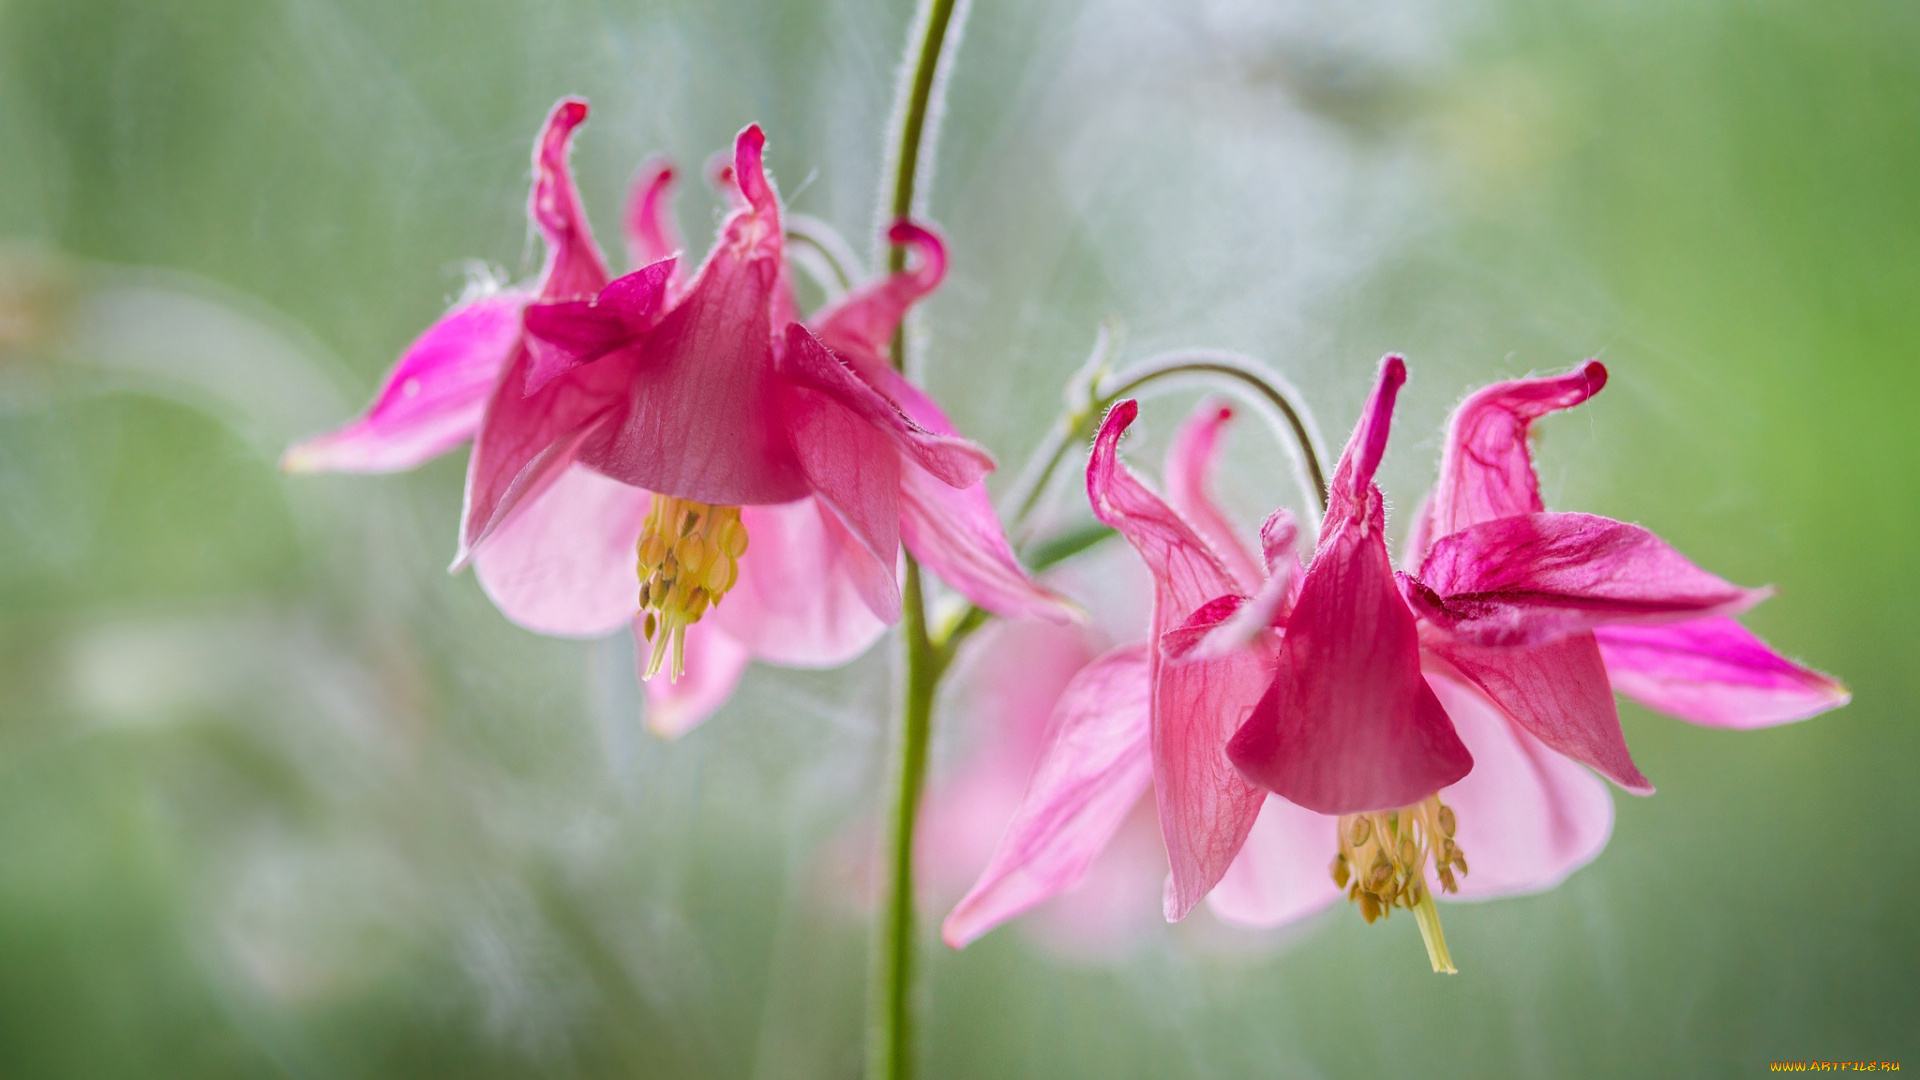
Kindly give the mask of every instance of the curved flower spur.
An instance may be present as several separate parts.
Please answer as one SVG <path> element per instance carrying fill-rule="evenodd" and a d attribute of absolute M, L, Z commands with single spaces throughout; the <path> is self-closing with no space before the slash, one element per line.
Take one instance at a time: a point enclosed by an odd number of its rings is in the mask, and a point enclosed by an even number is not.
<path fill-rule="evenodd" d="M 436 366 L 404 357 L 375 406 L 377 413 L 399 385 L 443 372 L 469 389 L 477 369 L 494 364 L 470 462 L 457 567 L 471 559 L 490 598 L 515 622 L 542 633 L 595 637 L 633 620 L 643 675 L 669 674 L 648 684 L 650 726 L 668 735 L 690 729 L 726 699 L 750 656 L 794 666 L 831 666 L 863 652 L 901 611 L 897 567 L 901 544 L 982 608 L 1010 616 L 1071 617 L 1070 605 L 1031 580 L 1014 558 L 981 484 L 992 458 L 956 433 L 936 404 L 887 367 L 881 353 L 909 306 L 937 286 L 945 267 L 944 246 L 930 229 L 897 223 L 890 238 L 920 252 L 920 266 L 861 288 L 802 324 L 786 273 L 779 201 L 761 163 L 764 138 L 757 125 L 740 132 L 726 179 L 733 205 L 713 250 L 689 279 L 682 274 L 666 205 L 673 170 L 659 165 L 642 174 L 626 215 L 628 242 L 642 268 L 609 282 L 566 166 L 567 143 L 587 107 L 569 99 L 555 108 L 537 149 L 532 214 L 549 244 L 548 268 L 507 348 L 473 349 Z M 418 422 L 383 414 L 378 433 L 365 420 L 317 443 L 407 431 Z M 461 307 L 421 339 L 426 341 L 466 311 Z M 303 443 L 288 459 L 314 464 Z"/>

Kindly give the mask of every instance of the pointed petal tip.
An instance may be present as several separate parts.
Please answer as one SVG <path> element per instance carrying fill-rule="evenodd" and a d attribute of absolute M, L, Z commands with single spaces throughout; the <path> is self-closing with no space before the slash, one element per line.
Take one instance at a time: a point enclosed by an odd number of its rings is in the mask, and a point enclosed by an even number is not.
<path fill-rule="evenodd" d="M 589 104 L 584 98 L 569 96 L 559 100 L 552 109 L 549 124 L 563 134 L 585 121 L 589 113 Z"/>
<path fill-rule="evenodd" d="M 1580 373 L 1587 379 L 1591 388 L 1588 393 L 1589 397 L 1597 393 L 1605 387 L 1609 376 L 1608 370 L 1603 363 L 1596 359 L 1589 359 L 1581 366 Z"/>
<path fill-rule="evenodd" d="M 774 208 L 776 200 L 764 170 L 764 151 L 766 139 L 761 127 L 756 123 L 747 125 L 737 136 L 733 162 L 732 181 L 748 204 L 756 210 L 763 212 Z"/>
<path fill-rule="evenodd" d="M 1397 391 L 1407 380 L 1407 371 L 1403 356 L 1396 354 L 1387 354 L 1382 359 L 1379 380 L 1381 386 Z"/>

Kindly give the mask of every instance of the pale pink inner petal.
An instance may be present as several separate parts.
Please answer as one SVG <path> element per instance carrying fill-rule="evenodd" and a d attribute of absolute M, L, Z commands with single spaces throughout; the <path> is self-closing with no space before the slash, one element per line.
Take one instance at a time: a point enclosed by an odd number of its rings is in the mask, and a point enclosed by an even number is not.
<path fill-rule="evenodd" d="M 1550 889 L 1600 854 L 1610 834 L 1614 809 L 1605 782 L 1513 724 L 1492 701 L 1471 686 L 1432 669 L 1427 678 L 1475 759 L 1475 768 L 1466 778 L 1441 792 L 1441 799 L 1454 810 L 1457 823 L 1456 839 L 1470 867 L 1456 894 L 1435 891 L 1441 898 L 1478 899 Z"/>
<path fill-rule="evenodd" d="M 1337 818 L 1309 811 L 1269 794 L 1240 853 L 1209 897 L 1209 904 L 1214 913 L 1226 921 L 1261 928 L 1277 927 L 1311 915 L 1343 895 L 1331 878 L 1330 863 L 1338 849 Z"/>
<path fill-rule="evenodd" d="M 474 553 L 475 575 L 491 600 L 513 622 L 535 632 L 559 636 L 594 637 L 610 633 L 631 619 L 639 607 L 635 547 L 651 501 L 650 493 L 620 484 L 577 465 L 568 468 L 545 491 L 525 503 Z"/>
<path fill-rule="evenodd" d="M 365 415 L 344 427 L 292 446 L 280 464 L 287 472 L 388 472 L 412 468 L 472 438 L 483 414 L 488 395 L 520 337 L 520 316 L 529 296 L 516 292 L 482 297 L 451 309 L 408 346 L 388 376 Z"/>
<path fill-rule="evenodd" d="M 687 627 L 684 632 L 684 670 L 674 679 L 664 670 L 644 683 L 646 702 L 645 722 L 649 730 L 662 737 L 677 738 L 701 724 L 729 698 L 750 661 L 748 650 L 722 631 L 708 618 Z M 632 628 L 637 649 L 636 670 L 644 672 L 652 651 L 637 620 Z"/>
<path fill-rule="evenodd" d="M 743 507 L 741 519 L 749 534 L 749 547 L 739 563 L 739 580 L 706 618 L 761 660 L 792 667 L 832 667 L 845 663 L 868 649 L 885 631 L 887 623 L 873 613 L 864 596 L 860 576 L 872 558 L 829 512 L 811 498 L 785 504 Z"/>
<path fill-rule="evenodd" d="M 1087 666 L 1064 691 L 1055 708 L 1047 746 L 1022 801 L 984 873 L 943 923 L 943 939 L 954 948 L 962 947 L 991 928 L 1078 882 L 1153 780 L 1149 746 L 1147 648 L 1137 644 L 1113 650 Z"/>
<path fill-rule="evenodd" d="M 1846 704 L 1851 694 L 1836 679 L 1781 657 L 1756 636 L 1729 617 L 1717 616 L 1657 626 L 1601 626 L 1595 632 L 1613 688 L 1653 709 L 1702 725 L 1741 729 L 1763 727 L 1800 720 Z"/>

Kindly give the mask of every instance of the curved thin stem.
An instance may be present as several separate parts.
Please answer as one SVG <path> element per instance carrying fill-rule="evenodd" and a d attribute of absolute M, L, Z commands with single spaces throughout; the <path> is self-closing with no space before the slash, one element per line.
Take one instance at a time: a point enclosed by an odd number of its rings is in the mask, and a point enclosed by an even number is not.
<path fill-rule="evenodd" d="M 1102 388 L 1100 398 L 1108 405 L 1155 381 L 1166 378 L 1201 374 L 1221 376 L 1236 380 L 1254 391 L 1282 417 L 1290 428 L 1297 457 L 1309 486 L 1323 514 L 1327 507 L 1328 497 L 1326 481 L 1317 448 L 1318 438 L 1290 398 L 1297 395 L 1281 378 L 1250 358 L 1236 353 L 1214 350 L 1187 350 L 1152 358 L 1113 376 L 1118 385 L 1110 389 Z"/>

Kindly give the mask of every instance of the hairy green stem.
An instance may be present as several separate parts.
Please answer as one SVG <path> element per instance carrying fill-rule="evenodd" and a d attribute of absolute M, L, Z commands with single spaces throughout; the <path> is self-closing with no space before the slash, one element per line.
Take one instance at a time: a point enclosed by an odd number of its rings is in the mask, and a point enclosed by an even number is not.
<path fill-rule="evenodd" d="M 936 687 L 951 653 L 936 646 L 929 632 L 921 569 L 910 554 L 905 559 L 902 601 L 903 644 L 905 676 L 891 782 L 893 795 L 886 853 L 886 893 L 878 927 L 870 974 L 866 1072 L 872 1080 L 910 1080 L 914 1073 L 914 972 L 917 947 L 913 851 L 916 826 L 926 770 Z M 900 121 L 890 215 L 896 220 L 912 214 L 922 151 L 949 29 L 954 19 L 956 0 L 929 0 L 922 6 L 921 36 Z M 891 361 L 897 371 L 906 368 L 905 334 L 897 329 L 891 344 Z M 887 255 L 890 272 L 905 269 L 907 250 L 894 244 Z"/>

